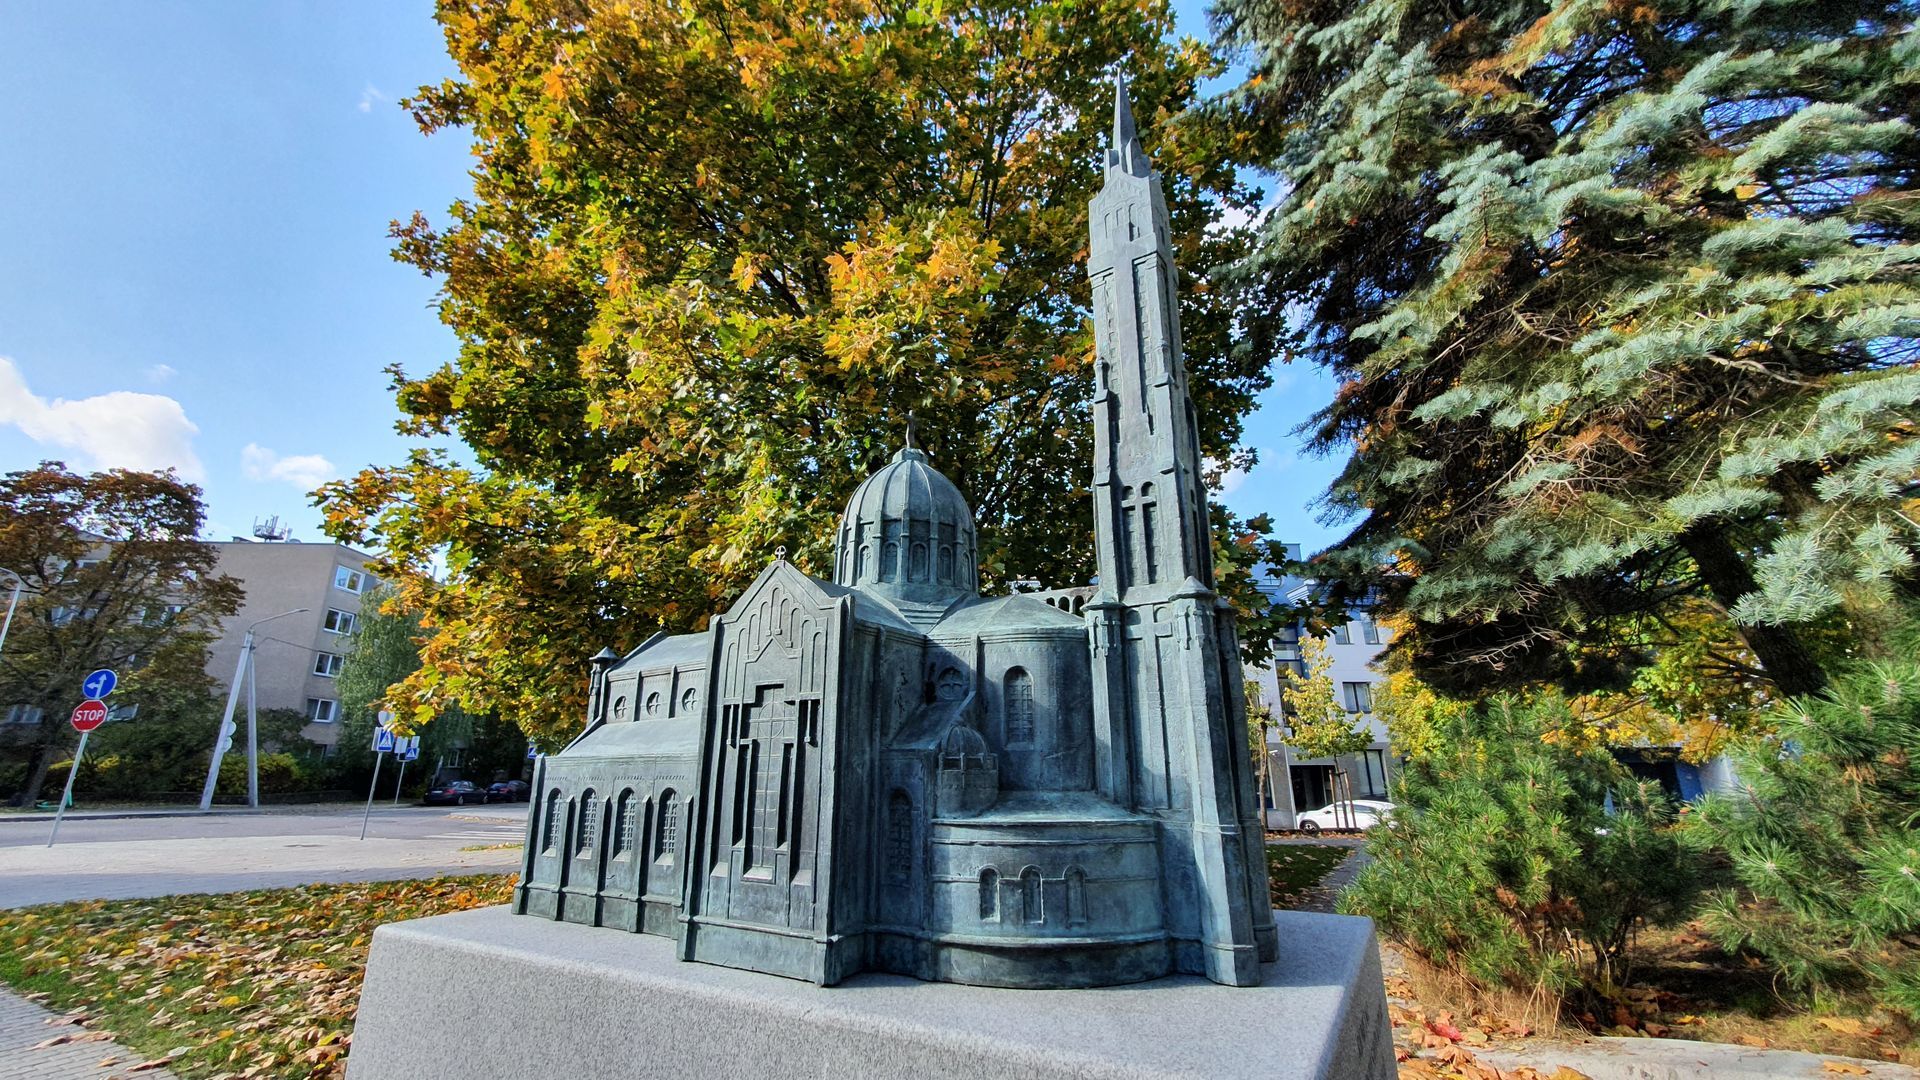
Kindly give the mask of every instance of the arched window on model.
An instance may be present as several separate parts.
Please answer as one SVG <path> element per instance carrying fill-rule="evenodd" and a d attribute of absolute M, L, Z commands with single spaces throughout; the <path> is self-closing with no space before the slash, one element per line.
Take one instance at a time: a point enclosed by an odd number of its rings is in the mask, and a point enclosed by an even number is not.
<path fill-rule="evenodd" d="M 979 879 L 979 916 L 982 921 L 997 921 L 999 917 L 999 892 L 1000 880 L 996 869 L 990 867 L 982 870 Z"/>
<path fill-rule="evenodd" d="M 560 790 L 556 788 L 549 793 L 545 806 L 546 815 L 542 851 L 553 852 L 559 844 L 563 813 Z"/>
<path fill-rule="evenodd" d="M 599 809 L 596 805 L 594 790 L 588 789 L 581 795 L 580 808 L 580 822 L 577 834 L 576 853 L 583 857 L 591 853 L 597 837 L 599 818 Z"/>
<path fill-rule="evenodd" d="M 627 788 L 619 797 L 616 810 L 617 829 L 613 854 L 616 857 L 631 857 L 636 843 L 636 810 L 633 790 Z"/>
<path fill-rule="evenodd" d="M 1008 670 L 1004 678 L 1006 721 L 1006 738 L 1009 745 L 1032 742 L 1034 737 L 1034 700 L 1031 676 L 1022 668 L 1016 667 Z"/>
<path fill-rule="evenodd" d="M 676 795 L 673 789 L 666 789 L 660 797 L 659 832 L 656 842 L 658 857 L 662 859 L 672 859 L 677 852 L 680 815 Z"/>
<path fill-rule="evenodd" d="M 1030 924 L 1039 924 L 1044 922 L 1042 879 L 1041 872 L 1037 867 L 1029 866 L 1023 870 L 1020 877 L 1023 921 Z"/>

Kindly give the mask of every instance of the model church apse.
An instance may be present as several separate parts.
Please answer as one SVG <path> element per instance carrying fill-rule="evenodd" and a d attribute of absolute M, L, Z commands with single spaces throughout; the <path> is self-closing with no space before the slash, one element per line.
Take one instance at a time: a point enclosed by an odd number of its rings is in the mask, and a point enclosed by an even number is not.
<path fill-rule="evenodd" d="M 1242 675 L 1232 611 L 1215 592 L 1195 415 L 1184 371 L 1167 213 L 1160 183 L 1143 153 L 1123 87 L 1118 87 L 1103 189 L 1090 206 L 1090 272 L 1096 336 L 1093 484 L 1099 584 L 1088 588 L 983 598 L 977 590 L 977 529 L 966 498 L 911 441 L 855 491 L 838 526 L 832 581 L 816 579 L 779 557 L 701 634 L 656 635 L 622 658 L 605 651 L 593 660 L 588 727 L 569 747 L 538 762 L 517 913 L 672 938 L 680 958 L 833 984 L 864 970 L 991 986 L 1046 988 L 1114 984 L 1190 972 L 1227 985 L 1256 985 L 1276 946 L 1245 726 Z"/>

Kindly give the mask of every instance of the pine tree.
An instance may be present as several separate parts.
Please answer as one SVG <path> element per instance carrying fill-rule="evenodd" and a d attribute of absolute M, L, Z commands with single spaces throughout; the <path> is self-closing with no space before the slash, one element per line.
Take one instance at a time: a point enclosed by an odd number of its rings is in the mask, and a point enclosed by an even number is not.
<path fill-rule="evenodd" d="M 1868 663 L 1836 680 L 1828 694 L 1795 702 L 1784 710 L 1777 739 L 1753 746 L 1740 758 L 1738 791 L 1707 798 L 1689 824 L 1689 835 L 1728 858 L 1740 887 L 1711 896 L 1703 914 L 1707 930 L 1723 947 L 1761 954 L 1797 990 L 1868 985 L 1886 1006 L 1920 1020 L 1920 787 L 1920 663 Z"/>
<path fill-rule="evenodd" d="M 1385 932 L 1430 959 L 1479 982 L 1562 994 L 1583 985 L 1605 993 L 1629 977 L 1631 935 L 1644 924 L 1671 922 L 1687 914 L 1699 877 L 1670 827 L 1671 810 L 1649 785 L 1636 784 L 1606 752 L 1572 745 L 1554 735 L 1577 722 L 1561 697 L 1501 695 L 1462 709 L 1447 705 L 1429 719 L 1441 732 L 1428 753 L 1407 763 L 1395 786 L 1396 813 L 1389 827 L 1372 830 L 1367 843 L 1373 859 L 1342 897 L 1342 910 L 1374 917 Z"/>
<path fill-rule="evenodd" d="M 1419 0 L 1223 0 L 1217 15 L 1224 39 L 1247 52 L 1252 76 L 1215 108 L 1215 119 L 1239 130 L 1243 159 L 1278 173 L 1286 190 L 1237 280 L 1276 292 L 1300 315 L 1274 346 L 1332 369 L 1344 383 L 1311 428 L 1321 450 L 1354 452 L 1329 494 L 1332 508 L 1363 516 L 1321 569 L 1415 617 L 1403 641 L 1422 676 L 1461 689 L 1493 678 L 1623 682 L 1646 652 L 1620 633 L 1703 599 L 1732 621 L 1774 688 L 1796 694 L 1823 686 L 1832 658 L 1812 640 L 1828 621 L 1861 636 L 1875 609 L 1916 592 L 1920 298 L 1914 107 L 1920 92 L 1920 43 L 1909 4 L 1855 0 L 1673 0 L 1435 3 Z"/>

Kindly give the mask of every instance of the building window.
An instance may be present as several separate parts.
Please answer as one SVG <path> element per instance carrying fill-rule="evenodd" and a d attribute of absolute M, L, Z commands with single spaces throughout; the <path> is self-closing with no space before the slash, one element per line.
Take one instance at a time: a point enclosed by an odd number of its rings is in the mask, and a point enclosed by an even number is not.
<path fill-rule="evenodd" d="M 634 802 L 633 793 L 630 789 L 622 792 L 617 805 L 617 829 L 614 856 L 631 856 L 636 841 L 636 808 Z"/>
<path fill-rule="evenodd" d="M 1368 682 L 1342 682 L 1342 696 L 1344 708 L 1349 712 L 1360 713 L 1368 713 L 1372 712 L 1371 687 Z"/>
<path fill-rule="evenodd" d="M 982 870 L 979 879 L 979 916 L 982 921 L 998 921 L 999 877 L 996 869 L 990 867 Z"/>
<path fill-rule="evenodd" d="M 561 791 L 556 788 L 551 791 L 547 799 L 543 847 L 543 851 L 551 852 L 558 846 L 561 823 Z"/>
<path fill-rule="evenodd" d="M 661 794 L 660 826 L 656 846 L 661 858 L 671 858 L 676 854 L 679 826 L 679 810 L 675 793 L 672 789 L 668 789 Z"/>
<path fill-rule="evenodd" d="M 353 633 L 357 627 L 357 616 L 351 612 L 329 608 L 326 614 L 324 622 L 324 628 L 327 632 L 344 635 Z"/>
<path fill-rule="evenodd" d="M 332 678 L 339 676 L 343 663 L 343 656 L 336 654 L 324 652 L 318 652 L 315 657 L 312 673 L 319 676 Z"/>
<path fill-rule="evenodd" d="M 334 581 L 334 587 L 343 591 L 358 594 L 362 592 L 367 582 L 367 577 L 362 571 L 343 566 L 337 566 Z"/>
<path fill-rule="evenodd" d="M 1030 924 L 1039 924 L 1044 922 L 1042 883 L 1041 872 L 1037 867 L 1030 866 L 1023 870 L 1020 877 L 1023 921 Z"/>
<path fill-rule="evenodd" d="M 1034 735 L 1034 712 L 1032 679 L 1024 669 L 1016 667 L 1009 670 L 1005 677 L 1006 737 L 1009 744 L 1032 742 Z"/>
<path fill-rule="evenodd" d="M 1332 639 L 1335 644 L 1344 645 L 1351 645 L 1351 637 L 1349 625 L 1343 622 L 1332 628 Z"/>
<path fill-rule="evenodd" d="M 680 708 L 682 716 L 695 712 L 699 699 L 697 688 L 689 687 L 684 689 L 680 697 Z"/>
<path fill-rule="evenodd" d="M 597 837 L 597 828 L 599 821 L 599 811 L 596 805 L 593 789 L 587 789 L 581 796 L 580 826 L 577 832 L 576 854 L 582 857 L 590 855 Z"/>
<path fill-rule="evenodd" d="M 1362 615 L 1359 620 L 1361 628 L 1363 641 L 1367 644 L 1379 645 L 1381 641 L 1378 624 L 1368 615 Z"/>
<path fill-rule="evenodd" d="M 335 699 L 315 698 L 308 698 L 307 703 L 307 718 L 310 722 L 319 723 L 332 723 L 337 719 L 338 703 Z"/>
<path fill-rule="evenodd" d="M 16 704 L 9 707 L 6 714 L 6 723 L 11 724 L 31 725 L 40 723 L 44 715 L 44 710 L 40 707 L 26 704 Z"/>
<path fill-rule="evenodd" d="M 1384 751 L 1379 749 L 1369 749 L 1362 752 L 1360 756 L 1366 793 L 1369 797 L 1385 798 L 1388 793 Z"/>
<path fill-rule="evenodd" d="M 141 623 L 147 626 L 159 626 L 171 624 L 185 608 L 178 603 L 154 607 L 147 607 L 142 610 Z"/>
<path fill-rule="evenodd" d="M 660 693 L 652 692 L 646 696 L 644 708 L 645 714 L 650 717 L 654 717 L 660 715 L 661 702 Z"/>

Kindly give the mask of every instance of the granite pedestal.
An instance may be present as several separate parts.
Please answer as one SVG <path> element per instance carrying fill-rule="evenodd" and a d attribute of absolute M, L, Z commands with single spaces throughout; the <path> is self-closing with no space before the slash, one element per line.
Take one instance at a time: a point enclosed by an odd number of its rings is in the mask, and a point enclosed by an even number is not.
<path fill-rule="evenodd" d="M 347 1069 L 348 1080 L 411 1080 L 431 1076 L 512 1075 L 608 1079 L 740 1077 L 1085 1078 L 1258 1077 L 1264 1080 L 1392 1080 L 1396 1072 L 1376 944 L 1369 919 L 1278 911 L 1279 955 L 1258 987 L 1226 987 L 1190 975 L 1101 989 L 1018 990 L 923 982 L 899 976 L 863 974 L 831 988 L 730 968 L 677 961 L 667 939 L 514 916 L 503 906 L 392 924 L 375 932 Z"/>

